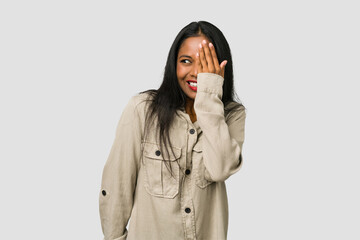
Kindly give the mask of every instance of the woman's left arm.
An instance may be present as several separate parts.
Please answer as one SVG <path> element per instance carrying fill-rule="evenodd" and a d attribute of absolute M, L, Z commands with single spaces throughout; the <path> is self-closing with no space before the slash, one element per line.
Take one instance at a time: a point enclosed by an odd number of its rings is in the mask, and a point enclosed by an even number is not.
<path fill-rule="evenodd" d="M 197 91 L 194 103 L 194 107 L 197 117 L 197 121 L 203 132 L 203 156 L 205 167 L 205 179 L 212 181 L 225 181 L 231 175 L 239 171 L 242 165 L 242 147 L 244 140 L 244 133 L 246 113 L 244 108 L 235 112 L 227 123 L 224 114 L 224 106 L 221 100 L 223 93 L 224 71 L 227 61 L 225 60 L 219 65 L 214 47 L 210 43 L 210 47 L 205 43 L 200 46 L 197 58 L 198 69 L 197 86 Z"/>
<path fill-rule="evenodd" d="M 206 168 L 204 177 L 211 181 L 224 181 L 231 175 L 237 172 L 242 165 L 242 147 L 244 140 L 244 132 L 246 113 L 244 108 L 234 113 L 232 117 L 226 122 L 224 114 L 224 107 L 221 100 L 222 94 L 222 84 L 224 79 L 219 75 L 212 73 L 199 73 L 198 76 L 197 93 L 194 102 L 194 107 L 197 117 L 198 123 L 203 133 L 203 141 L 202 143 L 204 163 Z"/>

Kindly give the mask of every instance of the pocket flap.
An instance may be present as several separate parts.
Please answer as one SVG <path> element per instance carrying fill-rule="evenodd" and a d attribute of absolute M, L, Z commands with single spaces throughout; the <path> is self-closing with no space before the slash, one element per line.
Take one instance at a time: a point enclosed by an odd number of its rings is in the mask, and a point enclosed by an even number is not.
<path fill-rule="evenodd" d="M 169 156 L 168 154 L 166 151 L 166 150 L 165 146 L 162 146 L 163 150 L 163 152 L 160 152 L 160 149 L 156 143 L 144 142 L 144 156 L 151 158 L 155 160 L 163 160 L 174 161 L 179 158 L 181 157 L 181 148 L 172 146 L 172 149 L 174 153 L 173 154 L 170 148 L 169 150 Z"/>

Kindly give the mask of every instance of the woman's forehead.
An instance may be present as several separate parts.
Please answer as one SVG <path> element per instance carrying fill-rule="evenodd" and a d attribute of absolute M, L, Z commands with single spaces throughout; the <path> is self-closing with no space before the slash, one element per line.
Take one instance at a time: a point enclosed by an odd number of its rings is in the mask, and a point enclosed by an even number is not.
<path fill-rule="evenodd" d="M 196 52 L 198 48 L 201 41 L 205 39 L 207 42 L 209 41 L 207 37 L 205 36 L 198 36 L 194 37 L 190 37 L 184 40 L 180 47 L 179 51 L 179 55 L 180 54 L 184 52 Z"/>

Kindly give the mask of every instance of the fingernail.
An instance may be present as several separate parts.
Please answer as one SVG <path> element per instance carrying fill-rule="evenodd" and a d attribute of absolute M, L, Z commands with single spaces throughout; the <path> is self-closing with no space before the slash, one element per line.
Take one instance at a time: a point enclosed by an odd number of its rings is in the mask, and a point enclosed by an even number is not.
<path fill-rule="evenodd" d="M 197 51 L 196 56 L 197 57 L 199 57 L 199 53 Z"/>
<path fill-rule="evenodd" d="M 206 40 L 203 40 L 203 43 L 206 44 Z"/>
<path fill-rule="evenodd" d="M 199 47 L 202 48 L 202 44 L 200 42 Z"/>
<path fill-rule="evenodd" d="M 213 44 L 211 43 L 209 43 L 209 47 L 213 47 Z"/>

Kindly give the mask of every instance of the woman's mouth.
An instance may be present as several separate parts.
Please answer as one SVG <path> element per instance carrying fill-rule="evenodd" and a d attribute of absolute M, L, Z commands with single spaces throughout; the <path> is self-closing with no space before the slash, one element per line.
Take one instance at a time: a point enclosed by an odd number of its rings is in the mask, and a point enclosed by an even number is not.
<path fill-rule="evenodd" d="M 187 81 L 186 81 L 188 86 L 190 86 L 188 87 L 194 91 L 197 91 L 197 82 L 196 81 L 189 80 Z"/>

